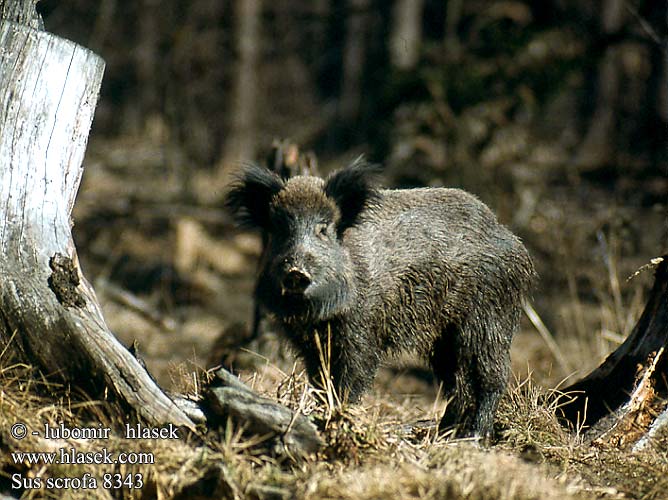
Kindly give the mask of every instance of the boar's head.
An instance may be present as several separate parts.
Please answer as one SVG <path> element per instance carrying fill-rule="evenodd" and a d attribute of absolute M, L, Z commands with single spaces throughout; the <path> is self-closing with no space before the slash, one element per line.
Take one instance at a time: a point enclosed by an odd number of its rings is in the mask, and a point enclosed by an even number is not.
<path fill-rule="evenodd" d="M 263 253 L 256 291 L 257 299 L 265 309 L 284 321 L 318 321 L 328 319 L 347 310 L 355 300 L 358 285 L 354 265 L 355 257 L 345 243 L 346 230 L 358 224 L 364 216 L 365 208 L 377 198 L 378 194 L 371 183 L 375 168 L 360 160 L 332 174 L 327 179 L 311 176 L 298 176 L 284 180 L 264 167 L 250 166 L 245 168 L 227 195 L 225 203 L 241 224 L 260 229 L 265 236 L 266 247 Z"/>

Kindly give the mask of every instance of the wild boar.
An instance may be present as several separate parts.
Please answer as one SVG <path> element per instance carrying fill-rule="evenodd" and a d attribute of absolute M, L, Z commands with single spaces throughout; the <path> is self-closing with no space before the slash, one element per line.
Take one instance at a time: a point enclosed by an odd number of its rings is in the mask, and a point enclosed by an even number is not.
<path fill-rule="evenodd" d="M 492 434 L 495 413 L 509 378 L 511 341 L 518 327 L 523 297 L 528 293 L 535 274 L 531 258 L 520 240 L 501 224 L 483 202 L 463 190 L 446 188 L 380 189 L 374 185 L 376 169 L 359 160 L 325 178 L 299 175 L 285 180 L 264 167 L 247 166 L 226 195 L 226 204 L 240 223 L 264 231 L 267 244 L 255 291 L 257 303 L 273 318 L 303 360 L 311 382 L 318 385 L 322 362 L 315 339 L 316 332 L 324 345 L 327 332 L 331 332 L 330 375 L 339 394 L 355 403 L 369 387 L 383 359 L 403 351 L 412 351 L 429 362 L 450 401 L 439 425 L 443 429 L 454 428 L 459 436 L 476 436 L 488 440 Z"/>

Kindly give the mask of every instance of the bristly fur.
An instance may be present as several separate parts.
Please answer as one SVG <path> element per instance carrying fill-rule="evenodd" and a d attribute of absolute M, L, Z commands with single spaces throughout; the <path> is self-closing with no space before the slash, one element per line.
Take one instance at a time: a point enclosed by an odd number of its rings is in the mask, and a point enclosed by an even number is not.
<path fill-rule="evenodd" d="M 337 229 L 339 236 L 347 229 L 355 225 L 358 221 L 359 216 L 363 209 L 377 199 L 379 195 L 375 185 L 376 177 L 380 171 L 380 167 L 366 162 L 363 157 L 359 157 L 350 165 L 331 174 L 326 180 L 324 190 L 325 194 L 336 202 L 341 212 L 341 217 Z"/>
<path fill-rule="evenodd" d="M 249 164 L 240 174 L 225 198 L 224 205 L 234 217 L 238 224 L 244 227 L 268 229 L 269 225 L 269 209 L 271 200 L 285 185 L 283 180 L 275 173 L 264 167 Z"/>

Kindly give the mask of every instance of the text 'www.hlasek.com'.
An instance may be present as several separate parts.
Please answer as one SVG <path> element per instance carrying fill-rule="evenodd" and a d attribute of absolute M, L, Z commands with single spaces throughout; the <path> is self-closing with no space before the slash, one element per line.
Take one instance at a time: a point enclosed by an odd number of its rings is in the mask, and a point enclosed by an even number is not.
<path fill-rule="evenodd" d="M 150 465 L 155 463 L 154 453 L 147 451 L 130 451 L 110 450 L 105 446 L 100 446 L 100 442 L 110 438 L 111 429 L 100 425 L 96 427 L 67 427 L 62 423 L 55 425 L 47 423 L 36 429 L 29 429 L 27 425 L 20 421 L 10 427 L 10 435 L 17 440 L 28 438 L 42 449 L 11 452 L 12 461 L 22 472 L 17 472 L 11 475 L 11 486 L 12 490 L 59 489 L 96 489 L 101 488 L 109 490 L 128 489 L 141 489 L 144 485 L 143 473 L 137 472 L 128 472 L 134 465 Z M 152 439 L 179 439 L 178 428 L 170 424 L 163 427 L 148 427 L 138 423 L 133 425 L 125 424 L 123 437 L 129 440 Z M 49 466 L 56 466 L 56 470 L 67 471 L 72 464 L 71 471 L 79 471 L 72 475 L 47 473 Z M 85 465 L 100 466 L 99 470 L 88 470 Z"/>

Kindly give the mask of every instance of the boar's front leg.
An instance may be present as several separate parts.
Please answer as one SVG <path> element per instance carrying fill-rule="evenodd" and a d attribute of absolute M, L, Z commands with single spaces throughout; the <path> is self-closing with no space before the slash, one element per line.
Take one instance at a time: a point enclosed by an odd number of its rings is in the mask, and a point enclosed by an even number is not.
<path fill-rule="evenodd" d="M 323 381 L 328 374 L 339 397 L 342 402 L 357 403 L 372 384 L 381 361 L 379 349 L 362 333 L 352 332 L 344 326 L 332 326 L 325 329 L 325 335 L 315 332 L 319 338 L 320 350 L 317 343 L 313 342 L 307 352 L 302 351 L 306 369 L 311 383 L 318 388 L 323 389 Z"/>

